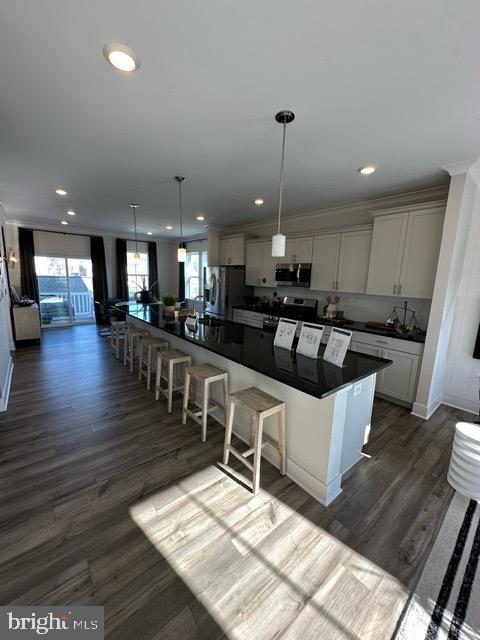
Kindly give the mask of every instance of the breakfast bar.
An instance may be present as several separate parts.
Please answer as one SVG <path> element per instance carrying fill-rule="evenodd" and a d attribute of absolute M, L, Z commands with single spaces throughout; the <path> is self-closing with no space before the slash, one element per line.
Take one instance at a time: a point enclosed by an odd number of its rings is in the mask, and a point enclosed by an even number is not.
<path fill-rule="evenodd" d="M 286 429 L 287 475 L 324 505 L 330 504 L 341 492 L 342 477 L 362 456 L 362 448 L 368 440 L 375 386 L 376 374 L 391 364 L 388 360 L 351 351 L 347 352 L 342 368 L 323 360 L 323 344 L 316 360 L 273 346 L 274 334 L 268 331 L 206 316 L 199 318 L 196 332 L 188 329 L 185 322 L 165 320 L 162 305 L 134 305 L 130 304 L 117 307 L 128 316 L 128 321 L 143 329 L 147 328 L 152 335 L 167 339 L 171 346 L 189 354 L 195 363 L 208 363 L 229 372 L 230 393 L 254 385 L 266 392 L 283 400 L 286 404 Z M 234 434 L 248 444 L 251 426 L 246 418 L 235 422 Z M 277 435 L 275 425 L 266 420 L 265 435 L 275 442 Z M 279 465 L 275 455 L 268 447 L 262 454 L 274 464 Z M 211 415 L 224 425 L 224 412 L 220 410 Z M 216 402 L 222 403 L 222 397 L 214 398 Z"/>

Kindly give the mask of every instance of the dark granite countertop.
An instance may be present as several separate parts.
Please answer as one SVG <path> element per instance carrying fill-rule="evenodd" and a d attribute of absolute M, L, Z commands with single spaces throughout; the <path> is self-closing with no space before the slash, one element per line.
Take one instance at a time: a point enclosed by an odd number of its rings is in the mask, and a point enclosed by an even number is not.
<path fill-rule="evenodd" d="M 342 324 L 324 319 L 317 318 L 313 320 L 308 320 L 308 322 L 331 326 L 339 326 L 349 330 L 362 332 L 387 337 L 421 343 L 425 343 L 425 333 L 420 331 L 406 336 L 398 334 L 394 331 L 386 329 L 367 327 L 366 323 L 354 321 L 352 322 L 346 322 Z M 260 308 L 254 308 L 240 305 L 233 308 L 260 313 L 264 315 L 269 315 L 281 317 L 292 317 L 280 309 L 276 309 L 273 307 L 263 310 Z"/>
<path fill-rule="evenodd" d="M 121 311 L 149 325 L 160 329 L 190 343 L 208 350 L 315 397 L 323 398 L 390 365 L 392 361 L 351 351 L 347 352 L 343 367 L 338 367 L 323 360 L 324 345 L 320 346 L 319 357 L 315 360 L 273 346 L 274 333 L 227 321 L 216 321 L 213 327 L 199 323 L 197 332 L 193 333 L 186 326 L 184 322 L 167 322 L 162 315 L 163 305 L 130 305 L 116 307 Z"/>

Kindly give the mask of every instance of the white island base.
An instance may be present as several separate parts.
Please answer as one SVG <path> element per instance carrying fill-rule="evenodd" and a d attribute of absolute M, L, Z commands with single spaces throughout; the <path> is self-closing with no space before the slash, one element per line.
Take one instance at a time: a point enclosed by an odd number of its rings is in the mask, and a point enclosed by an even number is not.
<path fill-rule="evenodd" d="M 228 372 L 230 393 L 250 386 L 254 386 L 283 400 L 286 404 L 286 426 L 287 476 L 327 507 L 341 492 L 342 475 L 362 457 L 362 449 L 369 435 L 376 377 L 375 373 L 352 384 L 322 399 L 317 398 L 194 344 L 153 326 L 148 326 L 150 333 L 168 340 L 172 348 L 178 349 L 192 356 L 193 363 L 210 363 Z M 234 434 L 248 444 L 252 425 L 249 416 L 240 410 L 235 413 Z M 277 424 L 274 416 L 265 420 L 264 433 L 272 440 L 277 442 Z M 261 453 L 264 457 L 278 467 L 277 455 L 267 446 Z M 211 392 L 213 400 L 222 403 L 221 385 L 213 385 Z M 224 416 L 222 411 L 210 414 L 224 425 Z M 129 317 L 130 321 L 142 328 L 146 328 L 142 321 Z"/>

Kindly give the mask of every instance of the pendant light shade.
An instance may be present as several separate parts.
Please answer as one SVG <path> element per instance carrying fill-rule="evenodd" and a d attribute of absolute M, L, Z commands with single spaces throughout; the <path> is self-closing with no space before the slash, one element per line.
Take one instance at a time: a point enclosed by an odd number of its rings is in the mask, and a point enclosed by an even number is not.
<path fill-rule="evenodd" d="M 179 207 L 180 229 L 180 245 L 177 250 L 177 262 L 181 263 L 186 261 L 186 250 L 183 245 L 183 221 L 182 198 L 182 185 L 185 180 L 184 176 L 176 176 L 173 178 L 177 181 L 179 190 Z"/>
<path fill-rule="evenodd" d="M 140 262 L 141 258 L 140 254 L 138 252 L 137 232 L 136 217 L 136 209 L 140 206 L 136 203 L 130 203 L 130 207 L 132 208 L 133 212 L 134 224 L 135 246 L 135 252 L 133 256 L 133 260 L 137 263 Z"/>
<path fill-rule="evenodd" d="M 281 233 L 281 219 L 283 199 L 284 181 L 284 165 L 285 153 L 286 131 L 286 125 L 293 121 L 295 117 L 294 113 L 284 109 L 276 114 L 275 118 L 278 123 L 282 124 L 283 128 L 282 147 L 279 192 L 278 219 L 277 233 L 272 238 L 272 257 L 284 257 L 286 253 L 286 236 Z"/>
<path fill-rule="evenodd" d="M 286 253 L 286 236 L 282 234 L 277 234 L 272 237 L 272 257 L 284 257 Z"/>

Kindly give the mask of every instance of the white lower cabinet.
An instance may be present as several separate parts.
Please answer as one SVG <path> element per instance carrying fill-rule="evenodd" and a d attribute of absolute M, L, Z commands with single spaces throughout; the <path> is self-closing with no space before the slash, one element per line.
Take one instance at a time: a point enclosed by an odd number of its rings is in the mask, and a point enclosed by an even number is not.
<path fill-rule="evenodd" d="M 382 357 L 393 361 L 392 365 L 381 372 L 381 384 L 377 391 L 388 396 L 409 404 L 413 404 L 415 395 L 420 356 L 388 349 L 384 349 L 382 353 Z"/>
<path fill-rule="evenodd" d="M 418 375 L 423 349 L 423 345 L 419 343 L 358 332 L 354 332 L 351 350 L 393 361 L 391 365 L 377 374 L 376 393 L 403 404 L 410 405 L 414 402 L 417 384 Z"/>

